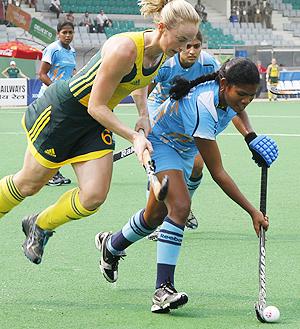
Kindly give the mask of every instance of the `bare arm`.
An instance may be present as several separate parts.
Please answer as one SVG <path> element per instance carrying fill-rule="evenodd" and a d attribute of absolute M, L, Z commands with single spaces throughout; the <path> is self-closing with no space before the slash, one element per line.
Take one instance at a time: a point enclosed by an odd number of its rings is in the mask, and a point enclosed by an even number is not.
<path fill-rule="evenodd" d="M 24 74 L 20 69 L 19 72 L 19 73 L 22 78 L 30 79 L 29 78 L 29 77 Z"/>
<path fill-rule="evenodd" d="M 7 68 L 2 71 L 2 75 L 6 77 L 7 79 L 9 77 L 7 73 L 8 68 Z"/>
<path fill-rule="evenodd" d="M 216 141 L 208 140 L 199 138 L 195 138 L 195 142 L 202 157 L 213 179 L 229 197 L 239 205 L 252 217 L 253 225 L 257 235 L 259 234 L 260 225 L 262 225 L 266 228 L 268 227 L 268 223 L 266 219 L 260 211 L 255 208 L 241 192 L 233 180 L 225 170 L 222 164 L 221 155 Z"/>
<path fill-rule="evenodd" d="M 115 133 L 133 143 L 140 162 L 142 162 L 142 154 L 145 149 L 148 149 L 152 153 L 152 148 L 150 143 L 146 138 L 127 126 L 118 119 L 115 114 L 111 111 L 107 105 L 123 77 L 131 71 L 136 57 L 136 49 L 132 40 L 125 38 L 118 38 L 116 37 L 109 40 L 103 49 L 103 59 L 94 81 L 88 105 L 88 113 L 97 121 L 105 127 Z"/>
<path fill-rule="evenodd" d="M 148 86 L 145 87 L 140 89 L 135 90 L 130 94 L 133 98 L 138 110 L 139 116 L 135 126 L 135 130 L 138 131 L 142 128 L 144 130 L 146 137 L 150 131 L 150 124 L 147 106 L 147 102 Z"/>
<path fill-rule="evenodd" d="M 148 87 L 148 97 L 149 95 L 153 90 L 156 86 L 158 84 L 155 82 L 151 82 Z"/>
<path fill-rule="evenodd" d="M 52 65 L 46 62 L 41 62 L 41 65 L 39 71 L 39 79 L 46 85 L 48 86 L 53 83 L 47 74 L 50 70 L 51 66 Z"/>
<path fill-rule="evenodd" d="M 248 116 L 246 111 L 245 110 L 240 113 L 237 114 L 232 120 L 233 123 L 235 127 L 243 136 L 244 137 L 250 133 L 250 132 L 254 132 L 253 128 L 252 127 Z"/>

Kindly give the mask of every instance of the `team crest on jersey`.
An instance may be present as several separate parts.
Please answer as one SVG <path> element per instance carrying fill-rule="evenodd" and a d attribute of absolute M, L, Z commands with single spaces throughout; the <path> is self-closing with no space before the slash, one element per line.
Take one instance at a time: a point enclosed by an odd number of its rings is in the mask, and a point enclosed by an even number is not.
<path fill-rule="evenodd" d="M 140 84 L 140 79 L 136 80 L 135 80 L 131 82 L 132 85 L 139 86 Z"/>
<path fill-rule="evenodd" d="M 44 153 L 50 155 L 52 157 L 56 157 L 55 151 L 54 148 L 50 148 L 52 149 L 48 149 L 44 151 Z"/>

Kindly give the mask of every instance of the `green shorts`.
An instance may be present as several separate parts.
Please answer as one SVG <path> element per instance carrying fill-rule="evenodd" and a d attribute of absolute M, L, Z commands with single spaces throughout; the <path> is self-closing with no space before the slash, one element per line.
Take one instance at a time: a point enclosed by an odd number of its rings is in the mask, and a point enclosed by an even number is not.
<path fill-rule="evenodd" d="M 24 115 L 22 123 L 27 134 L 30 151 L 40 164 L 48 168 L 57 168 L 63 165 L 100 158 L 113 151 L 115 145 L 111 131 L 107 129 L 100 124 L 89 115 L 85 106 L 81 105 L 71 93 L 67 82 L 63 81 L 59 81 L 48 87 L 44 94 L 30 105 Z"/>
<path fill-rule="evenodd" d="M 279 79 L 277 78 L 279 77 L 269 77 L 270 83 L 273 84 L 277 84 Z"/>

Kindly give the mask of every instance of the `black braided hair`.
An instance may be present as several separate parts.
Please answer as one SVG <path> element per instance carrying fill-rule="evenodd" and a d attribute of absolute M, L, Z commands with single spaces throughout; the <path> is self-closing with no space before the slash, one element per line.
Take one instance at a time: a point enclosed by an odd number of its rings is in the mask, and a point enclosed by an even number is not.
<path fill-rule="evenodd" d="M 170 97 L 175 100 L 178 100 L 183 97 L 187 95 L 191 89 L 201 83 L 218 79 L 218 73 L 219 71 L 213 73 L 205 75 L 199 77 L 194 80 L 189 80 L 182 78 L 178 77 L 174 82 L 174 85 L 171 87 L 170 92 Z"/>
<path fill-rule="evenodd" d="M 182 78 L 177 79 L 174 85 L 170 90 L 170 97 L 175 100 L 178 100 L 183 97 L 187 95 L 191 89 L 199 84 L 209 81 L 215 80 L 215 81 L 219 82 L 221 78 L 225 78 L 230 86 L 231 85 L 255 84 L 259 84 L 260 78 L 258 70 L 256 66 L 250 59 L 246 58 L 237 57 L 232 59 L 225 62 L 218 71 L 207 75 L 201 76 L 195 79 L 190 81 Z"/>

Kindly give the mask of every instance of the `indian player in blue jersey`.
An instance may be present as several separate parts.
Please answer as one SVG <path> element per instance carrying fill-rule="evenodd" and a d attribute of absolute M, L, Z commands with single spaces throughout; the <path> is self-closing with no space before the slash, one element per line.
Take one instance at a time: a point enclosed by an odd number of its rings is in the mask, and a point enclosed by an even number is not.
<path fill-rule="evenodd" d="M 66 21 L 57 24 L 57 34 L 58 40 L 52 43 L 45 48 L 43 52 L 42 62 L 39 71 L 39 77 L 43 84 L 40 90 L 38 97 L 41 97 L 49 85 L 54 83 L 59 80 L 67 80 L 71 78 L 75 72 L 76 64 L 76 53 L 74 48 L 69 44 L 72 42 L 74 34 L 74 25 L 70 22 Z M 56 186 L 70 184 L 71 180 L 63 176 L 59 170 L 48 182 L 47 185 L 52 186 Z"/>
<path fill-rule="evenodd" d="M 202 50 L 202 35 L 199 30 L 196 37 L 192 42 L 188 43 L 185 49 L 173 57 L 168 59 L 160 69 L 158 74 L 155 78 L 153 82 L 149 87 L 150 94 L 147 102 L 150 120 L 151 122 L 158 108 L 169 96 L 169 90 L 179 76 L 180 77 L 191 80 L 203 75 L 217 71 L 220 65 L 213 56 Z M 198 152 L 194 160 L 194 164 L 192 172 L 187 182 L 188 187 L 191 198 L 202 181 L 203 160 Z M 198 226 L 198 221 L 191 210 L 186 223 L 186 227 L 190 229 L 196 229 Z M 156 241 L 158 236 L 159 226 L 156 231 L 149 235 L 147 239 Z M 149 183 L 148 185 L 147 196 L 149 193 Z"/>
<path fill-rule="evenodd" d="M 76 67 L 76 53 L 74 48 L 69 44 L 72 42 L 74 34 L 74 26 L 71 22 L 58 23 L 57 28 L 57 34 L 58 40 L 57 40 L 46 47 L 43 52 L 42 62 L 39 71 L 39 77 L 43 84 L 39 94 L 39 98 L 43 94 L 47 87 L 53 83 L 59 80 L 66 80 L 70 79 L 73 75 Z"/>
<path fill-rule="evenodd" d="M 217 135 L 224 130 L 232 119 L 237 115 L 242 119 L 239 127 L 258 165 L 271 165 L 278 155 L 277 144 L 267 136 L 257 136 L 249 125 L 248 118 L 243 115 L 245 109 L 255 96 L 260 80 L 256 65 L 248 59 L 242 58 L 235 58 L 222 65 L 219 71 L 190 81 L 180 79 L 170 91 L 172 98 L 165 101 L 158 109 L 153 119 L 153 126 L 152 131 L 148 136 L 154 150 L 152 155 L 155 165 L 157 177 L 161 180 L 166 174 L 169 178 L 169 189 L 165 202 L 157 201 L 151 188 L 146 207 L 138 211 L 121 230 L 113 234 L 106 232 L 100 232 L 96 237 L 96 241 L 100 241 L 101 253 L 100 268 L 105 278 L 110 282 L 116 282 L 118 275 L 118 262 L 121 256 L 125 255 L 126 248 L 155 230 L 158 225 L 162 224 L 158 238 L 157 247 L 157 271 L 156 288 L 152 301 L 151 311 L 155 313 L 166 313 L 187 303 L 188 297 L 186 293 L 176 291 L 174 280 L 175 270 L 183 238 L 185 222 L 190 210 L 191 201 L 186 182 L 191 173 L 195 154 L 199 151 L 213 179 L 227 195 L 250 215 L 255 232 L 259 234 L 260 227 L 268 228 L 268 218 L 260 210 L 256 209 L 242 193 L 224 168 L 216 139 Z"/>

